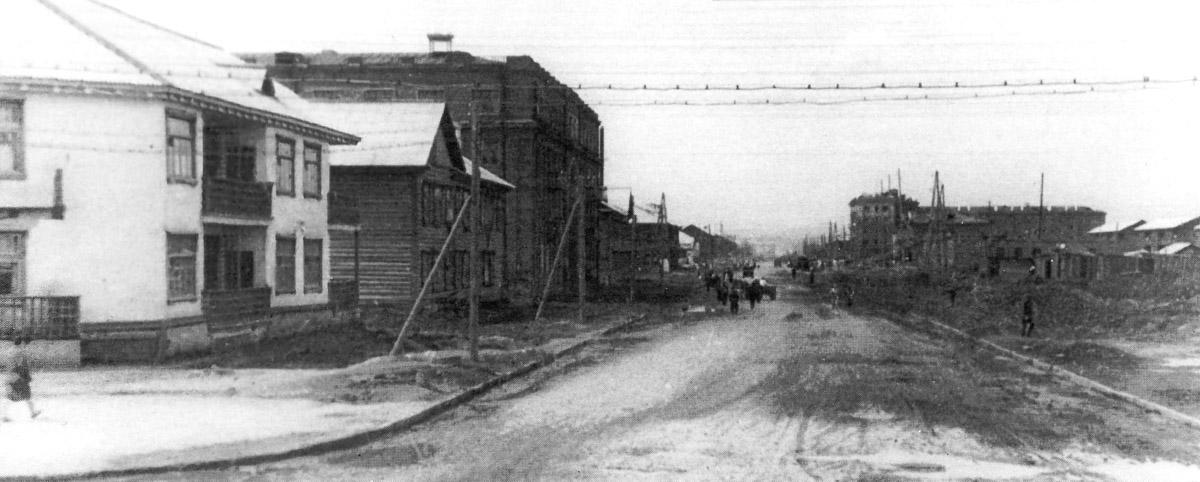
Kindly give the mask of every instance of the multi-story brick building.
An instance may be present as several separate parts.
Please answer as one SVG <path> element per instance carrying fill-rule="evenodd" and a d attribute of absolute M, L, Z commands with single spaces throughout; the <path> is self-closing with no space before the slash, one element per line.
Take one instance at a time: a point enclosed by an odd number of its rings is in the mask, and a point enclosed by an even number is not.
<path fill-rule="evenodd" d="M 336 102 L 377 102 L 408 99 L 445 101 L 461 134 L 464 152 L 481 161 L 483 166 L 517 186 L 509 198 L 505 239 L 508 256 L 503 262 L 509 293 L 518 299 L 530 299 L 544 280 L 578 191 L 583 190 L 595 203 L 603 182 L 603 132 L 598 115 L 573 92 L 529 56 L 486 58 L 451 49 L 448 36 L 430 36 L 430 53 L 295 53 L 243 54 L 244 59 L 267 67 L 272 76 L 304 97 Z M 586 268 L 590 280 L 598 280 L 599 252 L 595 226 L 599 209 L 581 209 L 588 227 Z M 564 256 L 558 274 L 564 281 L 575 278 L 577 256 Z M 472 146 L 469 107 L 474 102 L 478 116 L 478 145 Z M 567 252 L 575 253 L 573 227 Z"/>
<path fill-rule="evenodd" d="M 874 256 L 896 254 L 896 237 L 903 223 L 918 206 L 918 202 L 893 189 L 881 193 L 860 195 L 850 201 L 850 245 L 853 255 L 860 259 Z"/>

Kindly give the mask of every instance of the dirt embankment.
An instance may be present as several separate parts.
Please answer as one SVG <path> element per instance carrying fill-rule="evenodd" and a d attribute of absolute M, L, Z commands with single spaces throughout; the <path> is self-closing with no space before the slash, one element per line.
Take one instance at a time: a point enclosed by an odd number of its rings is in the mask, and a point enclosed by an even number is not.
<path fill-rule="evenodd" d="M 825 280 L 826 284 L 852 289 L 854 302 L 860 307 L 879 309 L 894 313 L 928 316 L 960 328 L 976 336 L 1015 334 L 1019 331 L 1022 303 L 1026 295 L 1032 297 L 1036 313 L 1037 331 L 1043 338 L 1076 339 L 1115 337 L 1146 339 L 1175 336 L 1182 330 L 1192 330 L 1200 315 L 1200 285 L 1194 280 L 1174 275 L 1116 277 L 1086 284 L 1040 281 L 1001 282 L 951 274 L 931 273 L 912 270 L 872 270 L 835 273 Z"/>

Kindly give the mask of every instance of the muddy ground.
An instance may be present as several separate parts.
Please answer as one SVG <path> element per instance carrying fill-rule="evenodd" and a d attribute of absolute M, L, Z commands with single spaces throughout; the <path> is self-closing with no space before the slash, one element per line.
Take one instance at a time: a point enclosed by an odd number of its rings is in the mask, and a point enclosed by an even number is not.
<path fill-rule="evenodd" d="M 884 316 L 902 322 L 913 317 L 928 317 L 1111 386 L 1200 417 L 1200 321 L 1200 281 L 1173 275 L 1126 275 L 1088 284 L 1039 280 L 1005 281 L 985 280 L 962 275 L 924 273 L 913 270 L 851 270 L 820 277 L 813 299 L 828 302 L 827 291 L 834 286 L 853 288 L 856 311 Z M 1026 294 L 1034 298 L 1036 327 L 1033 338 L 1019 337 L 1021 301 Z"/>
<path fill-rule="evenodd" d="M 160 475 L 152 479 L 271 480 L 892 480 L 932 479 L 945 480 L 1187 480 L 1200 478 L 1200 432 L 1031 369 L 1013 360 L 882 319 L 805 301 L 794 286 L 779 300 L 738 316 L 721 314 L 642 325 L 611 337 L 414 430 L 355 449 L 236 470 Z"/>

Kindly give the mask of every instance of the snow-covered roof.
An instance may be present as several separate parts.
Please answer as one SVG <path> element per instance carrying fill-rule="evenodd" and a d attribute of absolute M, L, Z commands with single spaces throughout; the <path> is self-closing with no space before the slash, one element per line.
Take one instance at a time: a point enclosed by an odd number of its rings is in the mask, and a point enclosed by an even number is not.
<path fill-rule="evenodd" d="M 361 137 L 361 141 L 355 146 L 331 148 L 330 163 L 335 166 L 426 166 L 446 106 L 439 102 L 386 102 L 382 103 L 311 103 L 310 110 L 323 122 Z"/>
<path fill-rule="evenodd" d="M 1136 228 L 1135 231 L 1172 230 L 1190 222 L 1196 221 L 1197 217 L 1181 217 L 1179 218 L 1166 218 L 1147 221 L 1146 223 Z"/>
<path fill-rule="evenodd" d="M 606 208 L 614 212 L 623 216 L 627 216 L 628 207 L 619 206 L 607 200 L 601 202 L 602 207 Z"/>
<path fill-rule="evenodd" d="M 681 246 L 687 246 L 689 247 L 694 245 L 695 239 L 691 236 L 687 234 L 682 231 L 678 231 L 678 241 Z"/>
<path fill-rule="evenodd" d="M 1125 222 L 1126 223 L 1118 222 L 1110 222 L 1092 229 L 1087 234 L 1102 234 L 1115 233 L 1121 231 L 1132 229 L 1145 224 L 1145 220 L 1139 220 L 1131 223 Z"/>
<path fill-rule="evenodd" d="M 378 103 L 311 103 L 310 110 L 323 122 L 361 137 L 359 144 L 354 146 L 336 146 L 331 148 L 330 163 L 334 166 L 422 167 L 428 164 L 446 109 L 445 104 L 440 102 L 382 102 Z M 485 168 L 480 167 L 481 180 L 511 188 L 516 187 Z M 472 167 L 471 160 L 463 156 L 464 172 L 470 174 Z"/>
<path fill-rule="evenodd" d="M 315 123 L 306 108 L 308 103 L 281 84 L 274 83 L 274 96 L 262 92 L 266 70 L 247 63 L 218 47 L 139 19 L 95 0 L 5 0 L 4 5 L 5 28 L 0 28 L 0 82 L 11 83 L 46 81 L 59 85 L 86 87 L 130 87 L 168 98 L 182 97 L 211 107 L 261 116 L 336 143 L 354 143 L 357 138 Z"/>
<path fill-rule="evenodd" d="M 485 181 L 504 186 L 514 190 L 516 187 L 485 168 L 480 167 L 480 177 L 481 181 Z M 473 167 L 473 161 L 472 161 L 464 156 L 463 159 L 466 173 L 471 174 Z"/>
<path fill-rule="evenodd" d="M 1171 255 L 1176 254 L 1185 250 L 1188 248 L 1193 246 L 1193 244 L 1189 242 L 1176 242 L 1168 245 L 1162 248 L 1157 251 L 1158 254 L 1167 254 Z"/>

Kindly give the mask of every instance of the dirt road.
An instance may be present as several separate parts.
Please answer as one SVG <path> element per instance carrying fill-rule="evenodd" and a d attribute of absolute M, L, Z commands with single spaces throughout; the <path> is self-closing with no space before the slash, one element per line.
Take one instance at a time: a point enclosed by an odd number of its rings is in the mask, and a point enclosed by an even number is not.
<path fill-rule="evenodd" d="M 550 368 L 408 433 L 348 451 L 223 472 L 173 474 L 180 480 L 200 476 L 234 480 L 549 480 L 573 479 L 900 480 L 911 478 L 956 479 L 964 478 L 1058 480 L 1199 480 L 1200 433 L 1116 401 L 1106 399 L 1003 358 L 879 320 L 831 312 L 800 301 L 786 285 L 781 299 L 740 315 L 685 320 L 618 335 Z"/>

